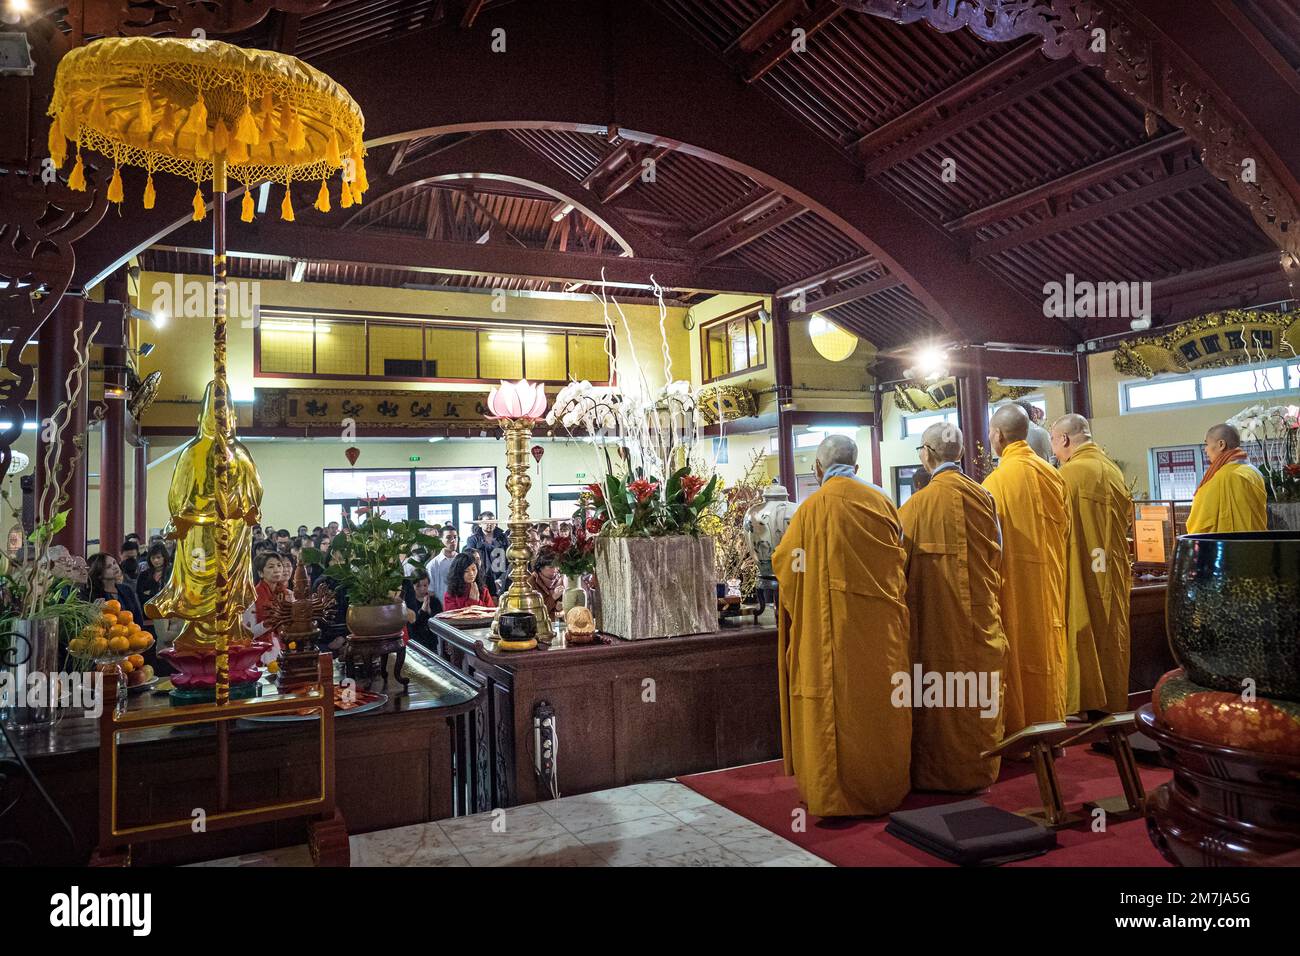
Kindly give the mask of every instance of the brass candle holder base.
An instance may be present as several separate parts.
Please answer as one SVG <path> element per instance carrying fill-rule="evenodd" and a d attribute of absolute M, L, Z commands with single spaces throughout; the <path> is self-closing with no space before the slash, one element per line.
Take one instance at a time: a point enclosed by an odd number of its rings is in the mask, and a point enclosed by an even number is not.
<path fill-rule="evenodd" d="M 526 538 L 529 525 L 527 495 L 531 485 L 529 466 L 532 418 L 502 419 L 507 444 L 506 463 L 509 474 L 505 485 L 510 496 L 509 546 L 505 553 L 510 562 L 510 587 L 499 597 L 497 613 L 492 626 L 492 636 L 498 637 L 500 615 L 509 612 L 524 612 L 532 615 L 537 620 L 537 637 L 549 643 L 552 633 L 552 625 L 542 595 L 527 584 L 530 565 L 534 556 Z"/>

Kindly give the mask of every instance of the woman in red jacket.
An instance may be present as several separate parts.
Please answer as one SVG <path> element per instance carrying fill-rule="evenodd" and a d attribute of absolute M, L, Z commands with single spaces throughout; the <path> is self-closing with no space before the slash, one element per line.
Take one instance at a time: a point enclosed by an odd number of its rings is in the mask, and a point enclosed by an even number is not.
<path fill-rule="evenodd" d="M 463 552 L 454 558 L 448 570 L 446 590 L 442 602 L 444 612 L 472 606 L 494 607 L 494 601 L 487 587 L 480 584 L 478 579 L 479 565 L 472 553 Z"/>

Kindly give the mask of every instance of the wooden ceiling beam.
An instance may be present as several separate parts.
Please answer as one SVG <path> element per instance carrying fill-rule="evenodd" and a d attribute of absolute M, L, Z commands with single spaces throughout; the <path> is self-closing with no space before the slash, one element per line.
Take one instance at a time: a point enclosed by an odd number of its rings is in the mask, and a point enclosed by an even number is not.
<path fill-rule="evenodd" d="M 734 253 L 772 230 L 793 220 L 807 211 L 796 203 L 788 201 L 783 207 L 761 218 L 751 221 L 712 245 L 701 250 L 697 261 L 707 264 Z"/>
<path fill-rule="evenodd" d="M 804 40 L 808 39 L 842 13 L 845 8 L 836 0 L 821 0 L 811 11 L 796 17 L 793 22 L 789 23 L 790 35 L 776 42 L 764 52 L 751 57 L 743 68 L 742 74 L 746 83 L 752 84 L 774 68 L 792 54 L 794 47 L 793 30 L 798 29 L 805 31 Z M 782 32 L 779 27 L 776 33 Z"/>
<path fill-rule="evenodd" d="M 1046 201 L 1106 182 L 1133 171 L 1174 150 L 1189 146 L 1191 141 L 1185 132 L 1180 130 L 1141 144 L 1048 182 L 968 213 L 946 223 L 946 228 L 959 231 L 975 229 L 1008 219 L 1028 211 Z"/>
<path fill-rule="evenodd" d="M 1059 60 L 1045 60 L 1022 79 L 1009 87 L 953 112 L 909 138 L 866 161 L 864 165 L 864 176 L 872 178 L 991 116 L 1002 112 L 1022 100 L 1083 70 L 1084 66 L 1072 57 Z M 869 147 L 859 152 L 865 159 L 873 151 Z"/>
<path fill-rule="evenodd" d="M 1200 166 L 1181 173 L 1157 180 L 1144 186 L 1128 190 L 1114 197 L 1046 218 L 1037 223 L 972 245 L 969 258 L 974 262 L 1081 225 L 1123 212 L 1181 191 L 1205 185 L 1215 180 Z"/>
<path fill-rule="evenodd" d="M 468 29 L 472 27 L 475 21 L 485 6 L 486 0 L 467 0 L 464 10 L 460 19 L 460 27 L 463 29 Z"/>
<path fill-rule="evenodd" d="M 778 207 L 785 201 L 785 197 L 774 191 L 759 187 L 750 194 L 750 198 L 739 208 L 729 212 L 695 233 L 689 238 L 689 244 L 694 247 L 706 247 L 715 243 L 727 236 L 732 230 Z"/>
<path fill-rule="evenodd" d="M 897 276 L 886 275 L 861 284 L 847 287 L 834 293 L 806 301 L 804 312 L 810 313 L 827 311 L 871 296 L 879 292 L 905 285 L 903 280 Z"/>
<path fill-rule="evenodd" d="M 631 153 L 631 163 L 604 186 L 599 193 L 602 204 L 608 204 L 632 186 L 643 173 L 646 162 L 656 163 L 671 151 L 671 147 L 663 146 L 645 150 L 637 150 Z"/>
<path fill-rule="evenodd" d="M 261 220 L 232 231 L 230 256 L 235 257 L 373 266 L 442 275 L 507 276 L 548 281 L 600 284 L 603 269 L 610 287 L 648 289 L 652 273 L 662 288 L 697 292 L 729 292 L 770 295 L 774 289 L 773 281 L 748 269 L 636 257 L 584 255 L 499 244 L 429 240 L 408 236 L 326 228 Z M 159 250 L 211 255 L 210 229 L 206 223 L 191 223 L 170 234 Z"/>
<path fill-rule="evenodd" d="M 874 256 L 865 255 L 856 259 L 835 265 L 806 278 L 777 289 L 777 296 L 782 298 L 794 295 L 801 291 L 805 292 L 816 289 L 828 282 L 857 276 L 870 269 L 879 266 L 879 262 Z"/>
<path fill-rule="evenodd" d="M 941 121 L 959 104 L 1043 61 L 1040 44 L 1031 41 L 1012 50 L 873 130 L 866 133 L 852 145 L 859 155 L 868 156 L 884 151 L 929 124 Z"/>
<path fill-rule="evenodd" d="M 752 54 L 761 48 L 797 16 L 809 11 L 807 0 L 777 0 L 734 41 L 724 51 L 724 56 L 730 57 L 739 53 Z"/>

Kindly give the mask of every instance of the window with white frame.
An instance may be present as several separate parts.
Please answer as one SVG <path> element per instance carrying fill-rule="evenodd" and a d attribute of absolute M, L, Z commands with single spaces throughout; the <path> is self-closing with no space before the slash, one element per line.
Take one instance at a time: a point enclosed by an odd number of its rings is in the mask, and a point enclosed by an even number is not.
<path fill-rule="evenodd" d="M 1123 413 L 1131 413 L 1188 405 L 1203 401 L 1212 402 L 1277 397 L 1300 391 L 1300 364 L 1293 360 L 1280 361 L 1241 368 L 1206 370 L 1175 376 L 1168 376 L 1148 381 L 1130 382 L 1121 384 Z"/>
<path fill-rule="evenodd" d="M 959 426 L 959 414 L 956 409 L 944 412 L 922 413 L 904 416 L 903 420 L 902 433 L 903 438 L 919 438 L 927 428 L 936 423 L 948 423 Z M 1046 400 L 1040 397 L 1031 397 L 1023 400 L 1046 414 Z M 987 413 L 990 418 L 996 409 L 1006 402 L 1001 402 L 988 405 Z"/>

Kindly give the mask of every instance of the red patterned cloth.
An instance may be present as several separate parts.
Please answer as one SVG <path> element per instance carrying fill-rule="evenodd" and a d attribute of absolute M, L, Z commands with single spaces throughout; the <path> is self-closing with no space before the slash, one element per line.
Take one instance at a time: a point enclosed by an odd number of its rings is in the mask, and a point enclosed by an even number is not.
<path fill-rule="evenodd" d="M 1207 688 L 1190 681 L 1181 667 L 1163 675 L 1152 693 L 1152 709 L 1173 731 L 1185 737 L 1218 745 L 1263 753 L 1300 756 L 1300 703 L 1268 698 L 1244 700 L 1241 694 Z"/>

